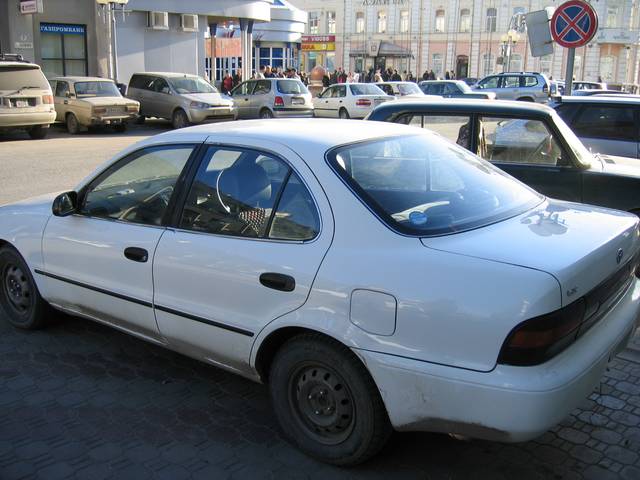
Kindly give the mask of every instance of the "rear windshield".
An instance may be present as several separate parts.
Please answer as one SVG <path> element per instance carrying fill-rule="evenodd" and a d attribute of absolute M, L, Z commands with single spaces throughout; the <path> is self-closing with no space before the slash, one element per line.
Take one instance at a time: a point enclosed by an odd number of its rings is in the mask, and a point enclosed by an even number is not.
<path fill-rule="evenodd" d="M 421 94 L 423 94 L 421 90 L 417 85 L 412 83 L 407 83 L 409 84 L 398 84 L 398 86 L 399 90 L 402 95 Z"/>
<path fill-rule="evenodd" d="M 93 81 L 89 82 L 79 82 L 75 83 L 74 87 L 78 98 L 83 97 L 121 97 L 119 90 L 113 82 L 105 81 Z"/>
<path fill-rule="evenodd" d="M 280 93 L 285 94 L 304 94 L 308 93 L 308 91 L 304 84 L 300 81 L 296 80 L 277 80 L 277 89 Z"/>
<path fill-rule="evenodd" d="M 349 85 L 352 95 L 386 95 L 384 91 L 383 91 L 378 87 L 374 85 L 368 84 L 355 84 L 353 85 Z"/>
<path fill-rule="evenodd" d="M 15 90 L 32 88 L 43 89 L 50 89 L 50 85 L 41 70 L 37 68 L 29 66 L 6 66 L 4 67 L 0 67 L 0 90 Z"/>
<path fill-rule="evenodd" d="M 328 158 L 332 167 L 355 192 L 365 204 L 393 229 L 402 233 L 419 236 L 431 236 L 449 234 L 483 226 L 523 213 L 541 202 L 543 197 L 490 164 L 466 150 L 431 133 L 376 140 L 340 147 L 330 152 Z"/>

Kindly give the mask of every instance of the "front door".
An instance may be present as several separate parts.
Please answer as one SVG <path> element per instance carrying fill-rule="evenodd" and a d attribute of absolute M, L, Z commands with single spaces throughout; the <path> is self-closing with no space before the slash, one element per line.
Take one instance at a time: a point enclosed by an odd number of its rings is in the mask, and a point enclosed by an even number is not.
<path fill-rule="evenodd" d="M 145 92 L 145 100 L 146 106 L 145 111 L 145 115 L 161 118 L 171 119 L 172 113 L 171 92 L 168 82 L 163 78 L 156 78 L 151 85 L 151 90 Z"/>
<path fill-rule="evenodd" d="M 242 83 L 233 90 L 232 89 L 231 95 L 234 101 L 235 106 L 236 106 L 239 118 L 248 118 L 250 109 L 250 97 L 257 81 L 247 81 Z"/>
<path fill-rule="evenodd" d="M 314 180 L 313 175 L 293 152 L 276 144 L 268 146 L 264 144 L 253 149 L 228 146 L 211 146 L 203 158 L 174 229 L 169 229 L 159 242 L 154 263 L 155 305 L 159 330 L 176 348 L 191 355 L 235 369 L 246 368 L 254 338 L 269 322 L 300 307 L 306 300 L 318 269 L 331 241 L 332 229 L 328 205 L 320 187 L 313 181 L 314 195 L 302 179 Z M 289 163 L 271 153 L 261 152 L 260 147 L 286 154 Z M 217 137 L 214 141 L 224 144 L 224 138 Z"/>
<path fill-rule="evenodd" d="M 175 145 L 163 147 L 150 147 L 129 155 L 97 177 L 82 196 L 79 213 L 68 217 L 51 217 L 44 232 L 43 243 L 44 270 L 38 273 L 42 276 L 47 298 L 54 304 L 76 313 L 94 318 L 151 339 L 159 338 L 152 306 L 153 298 L 152 262 L 155 249 L 165 230 L 161 225 L 176 183 L 195 147 L 191 145 Z"/>

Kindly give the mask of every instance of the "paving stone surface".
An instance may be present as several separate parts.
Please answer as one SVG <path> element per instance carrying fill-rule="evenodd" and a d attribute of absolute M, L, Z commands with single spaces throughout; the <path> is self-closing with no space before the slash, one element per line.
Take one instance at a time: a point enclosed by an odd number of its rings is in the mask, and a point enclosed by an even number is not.
<path fill-rule="evenodd" d="M 373 460 L 357 468 L 340 469 L 317 463 L 290 446 L 284 439 L 276 423 L 265 387 L 94 323 L 60 315 L 53 326 L 38 332 L 16 331 L 0 318 L 0 480 L 24 479 L 136 479 L 307 479 L 311 478 L 354 479 L 562 479 L 640 479 L 640 336 L 636 334 L 627 350 L 614 360 L 596 391 L 562 423 L 533 442 L 511 445 L 481 441 L 460 441 L 441 434 L 395 434 L 385 449 Z"/>

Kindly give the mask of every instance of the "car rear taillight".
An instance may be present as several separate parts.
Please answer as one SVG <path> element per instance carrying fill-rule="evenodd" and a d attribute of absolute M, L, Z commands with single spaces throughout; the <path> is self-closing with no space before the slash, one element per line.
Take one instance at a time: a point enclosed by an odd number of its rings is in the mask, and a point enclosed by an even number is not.
<path fill-rule="evenodd" d="M 46 104 L 52 104 L 54 103 L 53 96 L 51 95 L 43 95 L 42 98 L 43 103 Z"/>
<path fill-rule="evenodd" d="M 278 96 L 276 96 L 274 102 L 274 106 L 284 106 L 284 100 L 282 97 Z"/>
<path fill-rule="evenodd" d="M 371 106 L 371 100 L 367 99 L 359 99 L 356 101 L 356 105 L 359 106 Z"/>
<path fill-rule="evenodd" d="M 586 305 L 584 298 L 580 298 L 567 306 L 552 313 L 526 320 L 513 329 L 507 337 L 501 349 L 497 363 L 518 366 L 527 366 L 540 364 L 556 355 L 573 343 L 578 335 L 579 329 L 585 317 Z"/>

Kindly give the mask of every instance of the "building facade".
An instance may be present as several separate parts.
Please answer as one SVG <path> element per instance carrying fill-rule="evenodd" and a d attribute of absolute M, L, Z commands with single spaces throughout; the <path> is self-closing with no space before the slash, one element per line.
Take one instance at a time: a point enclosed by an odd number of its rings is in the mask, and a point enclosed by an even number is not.
<path fill-rule="evenodd" d="M 526 13 L 560 5 L 562 1 L 534 0 L 291 0 L 309 14 L 306 35 L 335 35 L 333 56 L 325 55 L 320 64 L 331 69 L 341 67 L 353 71 L 363 71 L 373 67 L 395 68 L 400 72 L 411 72 L 419 76 L 426 70 L 433 70 L 437 76 L 443 77 L 447 71 L 453 71 L 457 77 L 481 77 L 507 69 L 507 63 L 511 71 L 539 71 L 555 78 L 565 78 L 567 50 L 556 45 L 552 55 L 536 58 L 531 56 L 525 30 L 521 31 L 519 41 L 511 45 L 511 54 L 506 58 L 503 37 Z M 602 0 L 592 3 L 599 16 L 599 31 L 590 44 L 577 50 L 574 72 L 576 78 L 588 80 L 601 79 L 613 84 L 638 84 L 639 52 L 640 5 L 634 0 Z M 311 66 L 314 60 L 305 52 L 303 65 Z"/>

